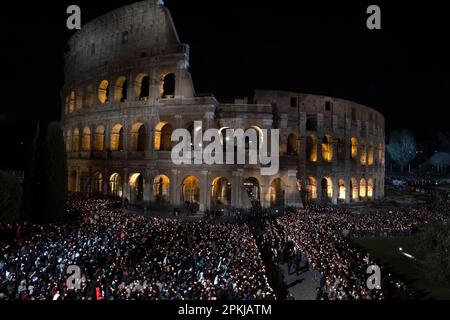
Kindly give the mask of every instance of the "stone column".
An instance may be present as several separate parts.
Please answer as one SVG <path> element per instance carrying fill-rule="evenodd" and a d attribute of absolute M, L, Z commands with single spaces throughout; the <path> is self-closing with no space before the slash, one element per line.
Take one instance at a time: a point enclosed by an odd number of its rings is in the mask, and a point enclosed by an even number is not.
<path fill-rule="evenodd" d="M 287 189 L 286 191 L 287 195 L 286 204 L 289 206 L 299 207 L 303 207 L 302 201 L 301 199 L 300 192 L 297 187 L 297 170 L 288 170 L 288 174 Z"/>
<path fill-rule="evenodd" d="M 203 170 L 199 173 L 201 173 L 200 178 L 200 192 L 199 207 L 199 211 L 203 213 L 206 209 L 207 201 L 208 194 L 209 196 L 210 187 L 208 184 L 208 170 Z"/>
<path fill-rule="evenodd" d="M 332 178 L 333 189 L 332 198 L 332 204 L 336 205 L 338 203 L 339 189 L 339 178 L 335 176 L 333 177 Z M 347 195 L 347 188 L 346 190 L 346 197 Z"/>
<path fill-rule="evenodd" d="M 350 187 L 350 182 L 351 180 L 349 179 L 347 180 L 346 181 L 346 189 L 345 200 L 345 204 L 349 204 L 351 202 L 352 190 Z"/>
<path fill-rule="evenodd" d="M 123 190 L 122 200 L 124 204 L 125 198 L 129 199 L 128 200 L 128 203 L 131 203 L 130 191 L 129 184 L 129 177 L 128 168 L 124 168 L 123 171 L 123 186 L 122 190 Z"/>
<path fill-rule="evenodd" d="M 170 201 L 172 205 L 176 206 L 180 206 L 181 202 L 182 182 L 180 178 L 180 171 L 177 169 L 172 169 L 171 172 L 172 172 L 172 176 L 170 180 Z"/>
<path fill-rule="evenodd" d="M 109 173 L 108 168 L 105 167 L 103 171 L 103 193 L 106 197 L 109 193 Z"/>

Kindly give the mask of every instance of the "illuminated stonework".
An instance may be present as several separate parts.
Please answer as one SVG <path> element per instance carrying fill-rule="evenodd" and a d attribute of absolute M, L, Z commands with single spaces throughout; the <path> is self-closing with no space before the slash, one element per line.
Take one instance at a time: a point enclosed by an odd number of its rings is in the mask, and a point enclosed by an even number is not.
<path fill-rule="evenodd" d="M 62 92 L 62 119 L 69 161 L 69 190 L 73 192 L 99 193 L 125 198 L 131 203 L 148 207 L 177 207 L 188 205 L 201 211 L 229 206 L 234 207 L 300 205 L 306 202 L 346 203 L 382 198 L 384 194 L 384 117 L 375 110 L 353 102 L 330 97 L 282 91 L 255 91 L 253 97 L 237 99 L 232 103 L 221 103 L 213 96 L 196 96 L 189 68 L 189 46 L 180 42 L 169 12 L 160 2 L 152 0 L 135 3 L 110 12 L 88 23 L 70 39 L 65 68 L 66 82 Z M 173 165 L 170 155 L 172 131 L 178 128 L 194 130 L 193 121 L 202 121 L 203 130 L 210 128 L 224 129 L 228 128 L 241 129 L 256 128 L 260 134 L 248 144 L 261 142 L 264 138 L 261 129 L 280 128 L 280 172 L 274 176 L 261 176 L 258 165 Z"/>

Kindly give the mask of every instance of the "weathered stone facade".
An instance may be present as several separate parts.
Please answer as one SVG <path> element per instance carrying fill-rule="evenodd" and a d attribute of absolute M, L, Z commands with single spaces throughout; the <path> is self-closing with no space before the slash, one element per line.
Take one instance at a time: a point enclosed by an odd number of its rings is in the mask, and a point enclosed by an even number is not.
<path fill-rule="evenodd" d="M 93 193 L 97 192 L 121 197 L 135 203 L 181 206 L 185 203 L 195 203 L 200 211 L 221 206 L 247 207 L 257 204 L 264 206 L 299 205 L 306 201 L 329 202 L 334 204 L 383 198 L 384 193 L 384 118 L 379 112 L 359 104 L 335 98 L 291 92 L 269 91 L 256 91 L 252 98 L 237 99 L 231 104 L 220 103 L 214 96 L 196 96 L 189 70 L 189 46 L 180 42 L 169 12 L 160 2 L 152 0 L 135 3 L 110 12 L 88 23 L 69 40 L 70 51 L 66 54 L 65 85 L 62 91 L 63 110 L 62 125 L 64 130 L 69 161 L 69 190 L 73 192 Z M 275 176 L 261 176 L 259 167 L 254 165 L 176 165 L 171 162 L 171 132 L 178 127 L 193 130 L 193 122 L 201 120 L 204 130 L 210 128 L 235 128 L 280 129 L 280 172 Z"/>

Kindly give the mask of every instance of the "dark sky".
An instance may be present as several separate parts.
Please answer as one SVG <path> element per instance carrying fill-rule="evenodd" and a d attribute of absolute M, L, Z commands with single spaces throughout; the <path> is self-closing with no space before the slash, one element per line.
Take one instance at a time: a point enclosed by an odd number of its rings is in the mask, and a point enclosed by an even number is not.
<path fill-rule="evenodd" d="M 450 60 L 448 15 L 443 1 L 414 2 L 410 1 L 369 2 L 365 1 L 274 1 L 166 0 L 165 4 L 170 9 L 181 40 L 191 46 L 191 69 L 197 93 L 214 93 L 220 100 L 250 94 L 253 89 L 280 89 L 328 95 L 349 99 L 374 107 L 385 115 L 388 130 L 404 128 L 414 131 L 418 140 L 424 139 L 440 129 L 449 130 L 447 111 L 450 105 Z M 64 1 L 55 2 L 29 2 L 17 1 L 3 6 L 1 11 L 2 43 L 0 51 L 3 71 L 0 110 L 0 137 L 3 148 L 11 152 L 2 152 L 0 167 L 22 167 L 38 119 L 44 122 L 59 119 L 59 92 L 63 82 L 63 55 L 68 37 L 74 32 L 66 29 L 66 7 L 71 4 L 78 4 L 82 9 L 82 24 L 110 10 L 135 1 Z M 371 31 L 366 28 L 366 7 L 371 4 L 378 4 L 382 11 L 382 30 Z"/>

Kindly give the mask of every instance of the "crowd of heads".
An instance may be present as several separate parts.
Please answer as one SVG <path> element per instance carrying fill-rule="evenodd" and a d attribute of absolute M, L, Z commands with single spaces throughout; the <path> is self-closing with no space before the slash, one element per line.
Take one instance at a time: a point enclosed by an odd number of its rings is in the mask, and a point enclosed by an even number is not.
<path fill-rule="evenodd" d="M 267 221 L 262 240 L 266 249 L 271 252 L 272 258 L 275 262 L 283 262 L 301 254 L 306 258 L 313 272 L 319 273 L 318 294 L 318 299 L 333 300 L 383 300 L 387 298 L 409 299 L 413 297 L 414 293 L 406 287 L 404 283 L 394 278 L 389 274 L 382 277 L 381 289 L 369 289 L 366 282 L 368 277 L 367 272 L 368 267 L 377 264 L 369 255 L 358 249 L 348 237 L 351 233 L 382 232 L 386 236 L 410 231 L 414 228 L 432 221 L 437 221 L 449 218 L 449 204 L 441 203 L 427 207 L 405 210 L 377 212 L 365 214 L 355 214 L 341 208 L 333 207 L 309 206 L 299 212 L 287 214 L 272 221 Z"/>
<path fill-rule="evenodd" d="M 119 210 L 108 209 L 106 200 L 90 200 L 86 201 L 72 201 L 69 207 L 69 222 L 58 225 L 39 226 L 29 224 L 18 231 L 18 226 L 3 226 L 10 231 L 15 230 L 14 240 L 0 242 L 0 299 L 90 299 L 243 299 L 274 299 L 273 291 L 268 283 L 258 249 L 247 225 L 243 224 L 211 223 L 163 219 L 124 214 Z M 67 268 L 72 265 L 79 266 L 81 273 L 80 279 L 72 283 L 81 287 L 68 287 Z"/>

